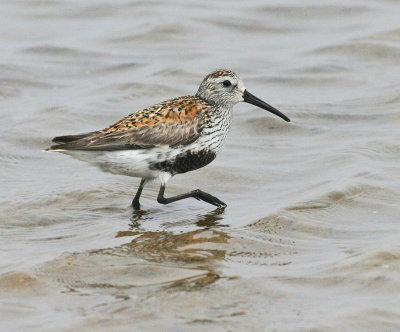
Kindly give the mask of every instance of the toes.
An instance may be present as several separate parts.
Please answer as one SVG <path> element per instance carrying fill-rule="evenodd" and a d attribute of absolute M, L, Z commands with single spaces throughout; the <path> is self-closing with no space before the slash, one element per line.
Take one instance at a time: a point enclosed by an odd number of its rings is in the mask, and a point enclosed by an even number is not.
<path fill-rule="evenodd" d="M 219 200 L 218 199 L 218 203 L 217 203 L 219 207 L 226 207 L 227 205 L 227 204 Z"/>
<path fill-rule="evenodd" d="M 205 200 L 207 202 L 215 206 L 221 207 L 222 206 L 226 206 L 226 204 L 218 199 L 218 198 L 211 196 L 212 198 Z"/>
<path fill-rule="evenodd" d="M 216 197 L 204 192 L 201 192 L 197 197 L 202 200 L 208 203 L 218 207 L 226 206 L 227 205 Z"/>
<path fill-rule="evenodd" d="M 226 207 L 227 205 L 227 204 L 223 202 L 218 199 L 217 200 L 213 202 L 209 202 L 212 204 L 218 207 Z"/>
<path fill-rule="evenodd" d="M 201 189 L 197 189 L 192 191 L 192 197 L 198 200 L 201 200 L 208 203 L 218 207 L 226 207 L 227 205 L 216 197 L 209 194 L 200 190 Z"/>

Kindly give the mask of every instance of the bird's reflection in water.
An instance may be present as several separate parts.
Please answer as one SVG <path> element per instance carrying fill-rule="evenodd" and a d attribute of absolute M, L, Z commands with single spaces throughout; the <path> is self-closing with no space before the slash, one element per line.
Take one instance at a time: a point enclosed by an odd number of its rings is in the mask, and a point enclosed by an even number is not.
<path fill-rule="evenodd" d="M 203 214 L 199 214 L 193 217 L 185 218 L 184 217 L 182 221 L 176 220 L 167 223 L 172 225 L 172 224 L 176 226 L 180 224 L 190 222 L 200 227 L 204 227 L 208 228 L 213 227 L 227 227 L 228 225 L 221 224 L 219 221 L 223 219 L 223 215 L 226 207 L 219 207 L 214 210 L 210 212 Z M 158 219 L 160 220 L 160 224 L 163 223 L 163 217 L 153 211 L 149 210 L 135 210 L 131 216 L 129 226 L 131 230 L 139 230 L 142 224 L 143 223 L 150 220 Z"/>
<path fill-rule="evenodd" d="M 196 288 L 214 282 L 219 278 L 218 263 L 224 260 L 228 241 L 231 237 L 226 232 L 222 231 L 220 221 L 223 217 L 225 208 L 219 208 L 199 216 L 189 221 L 198 228 L 190 231 L 172 231 L 173 227 L 164 228 L 154 231 L 144 231 L 140 225 L 154 218 L 159 220 L 159 217 L 148 211 L 135 211 L 132 217 L 129 225 L 131 230 L 119 232 L 115 237 L 134 237 L 131 241 L 122 245 L 123 251 L 127 254 L 155 263 L 156 262 L 175 266 L 181 268 L 193 268 L 208 271 L 207 277 L 201 279 L 200 284 L 196 284 Z M 184 221 L 177 221 L 178 225 Z"/>
<path fill-rule="evenodd" d="M 131 230 L 139 229 L 141 224 L 141 221 L 145 221 L 147 219 L 152 219 L 151 214 L 151 212 L 146 210 L 134 210 L 132 215 L 130 219 L 131 222 L 128 224 Z"/>

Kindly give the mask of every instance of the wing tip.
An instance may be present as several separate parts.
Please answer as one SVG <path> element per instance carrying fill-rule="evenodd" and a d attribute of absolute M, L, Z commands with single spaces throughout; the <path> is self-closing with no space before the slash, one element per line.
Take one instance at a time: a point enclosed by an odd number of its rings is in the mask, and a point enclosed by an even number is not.
<path fill-rule="evenodd" d="M 63 144 L 75 141 L 88 137 L 98 132 L 94 131 L 92 132 L 91 132 L 80 134 L 72 135 L 58 136 L 53 138 L 52 141 L 52 142 L 56 143 Z"/>
<path fill-rule="evenodd" d="M 50 152 L 57 152 L 66 151 L 66 149 L 64 149 L 63 150 L 62 145 L 53 145 L 48 148 L 43 151 Z"/>

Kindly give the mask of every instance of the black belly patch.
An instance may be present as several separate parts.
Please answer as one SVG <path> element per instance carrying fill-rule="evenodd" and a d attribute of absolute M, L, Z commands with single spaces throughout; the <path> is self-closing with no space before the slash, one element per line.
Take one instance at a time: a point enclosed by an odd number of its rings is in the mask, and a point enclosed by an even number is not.
<path fill-rule="evenodd" d="M 173 159 L 154 163 L 150 165 L 150 169 L 158 170 L 171 173 L 173 175 L 190 171 L 203 167 L 208 164 L 215 159 L 217 153 L 207 150 L 196 152 L 185 152 L 178 155 Z"/>

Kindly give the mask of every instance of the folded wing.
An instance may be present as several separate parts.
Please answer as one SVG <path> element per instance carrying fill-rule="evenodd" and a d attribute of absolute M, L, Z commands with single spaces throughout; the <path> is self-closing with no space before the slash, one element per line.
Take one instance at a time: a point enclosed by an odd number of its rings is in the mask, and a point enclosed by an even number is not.
<path fill-rule="evenodd" d="M 74 150 L 97 151 L 110 151 L 132 149 L 144 149 L 159 146 L 172 146 L 187 145 L 194 141 L 199 137 L 203 127 L 206 114 L 212 106 L 197 97 L 187 96 L 170 100 L 150 107 L 129 115 L 116 123 L 100 131 L 84 134 L 58 137 L 52 140 L 60 144 L 51 146 L 48 150 Z"/>

